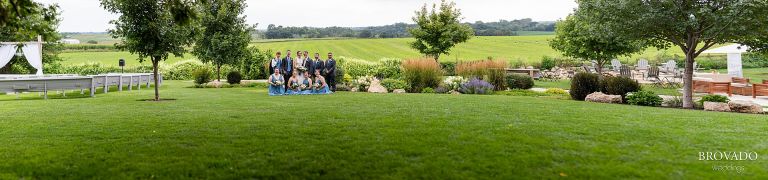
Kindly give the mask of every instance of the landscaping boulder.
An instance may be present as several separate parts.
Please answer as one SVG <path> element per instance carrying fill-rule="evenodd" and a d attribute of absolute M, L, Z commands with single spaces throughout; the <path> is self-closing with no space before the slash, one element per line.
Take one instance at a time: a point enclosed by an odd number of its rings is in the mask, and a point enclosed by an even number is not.
<path fill-rule="evenodd" d="M 714 102 L 704 102 L 703 107 L 704 105 L 704 110 L 707 111 L 726 112 L 730 112 L 731 110 L 728 103 Z"/>
<path fill-rule="evenodd" d="M 764 112 L 762 106 L 753 102 L 749 101 L 747 101 L 739 100 L 729 101 L 728 106 L 729 106 L 731 111 L 743 113 L 748 113 L 757 114 L 762 113 Z"/>
<path fill-rule="evenodd" d="M 589 94 L 585 99 L 585 101 L 589 102 L 608 103 L 622 104 L 622 99 L 620 95 L 608 95 L 601 92 L 594 92 L 596 93 Z"/>
<path fill-rule="evenodd" d="M 381 85 L 380 81 L 378 79 L 374 78 L 371 82 L 369 87 L 367 91 L 373 93 L 388 93 L 388 91 L 385 87 Z"/>
<path fill-rule="evenodd" d="M 451 89 L 450 94 L 454 95 L 458 95 L 462 94 L 458 91 L 452 90 Z"/>
<path fill-rule="evenodd" d="M 393 90 L 393 93 L 402 94 L 402 93 L 406 93 L 407 92 L 403 89 L 397 89 Z"/>

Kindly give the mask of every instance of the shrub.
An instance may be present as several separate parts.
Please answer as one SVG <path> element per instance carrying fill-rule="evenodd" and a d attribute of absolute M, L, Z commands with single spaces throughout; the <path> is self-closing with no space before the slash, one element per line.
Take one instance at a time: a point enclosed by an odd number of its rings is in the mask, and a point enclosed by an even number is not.
<path fill-rule="evenodd" d="M 239 72 L 237 71 L 233 71 L 227 74 L 227 82 L 230 84 L 240 84 L 242 79 L 242 74 Z"/>
<path fill-rule="evenodd" d="M 448 76 L 450 77 L 446 77 L 443 81 L 442 87 L 444 87 L 448 90 L 446 91 L 458 91 L 462 84 L 466 83 L 467 81 L 467 79 L 463 77 L 459 76 Z"/>
<path fill-rule="evenodd" d="M 351 82 L 351 87 L 354 88 L 355 88 L 361 91 L 367 91 L 367 90 L 371 84 L 372 80 L 373 82 L 374 77 L 370 76 L 363 76 L 359 77 Z"/>
<path fill-rule="evenodd" d="M 679 96 L 675 96 L 665 101 L 664 100 L 664 105 L 665 104 L 670 107 L 683 107 L 683 101 L 681 97 Z"/>
<path fill-rule="evenodd" d="M 703 107 L 703 103 L 706 102 L 716 102 L 725 103 L 729 102 L 729 98 L 725 96 L 719 95 L 705 95 L 700 99 L 698 104 Z"/>
<path fill-rule="evenodd" d="M 385 87 L 388 91 L 392 91 L 396 89 L 405 89 L 409 88 L 409 86 L 407 82 L 399 79 L 393 79 L 389 78 L 381 81 L 381 85 Z"/>
<path fill-rule="evenodd" d="M 386 58 L 379 61 L 380 63 L 376 67 L 375 74 L 372 74 L 379 78 L 385 79 L 386 78 L 400 78 L 402 73 L 401 68 L 402 61 L 399 59 L 388 59 Z"/>
<path fill-rule="evenodd" d="M 402 63 L 403 79 L 412 87 L 408 90 L 411 92 L 421 92 L 425 88 L 429 87 L 432 88 L 437 87 L 440 83 L 442 76 L 442 71 L 439 64 L 433 59 L 416 59 L 414 60 L 407 60 Z"/>
<path fill-rule="evenodd" d="M 586 98 L 586 96 L 592 93 L 600 90 L 599 85 L 599 79 L 598 75 L 589 73 L 576 73 L 572 79 L 570 89 L 570 94 L 572 99 L 582 101 Z"/>
<path fill-rule="evenodd" d="M 549 94 L 562 95 L 568 94 L 568 92 L 566 90 L 558 88 L 550 88 L 546 90 L 545 93 Z"/>
<path fill-rule="evenodd" d="M 651 91 L 641 91 L 634 93 L 626 97 L 626 102 L 631 105 L 650 106 L 660 106 L 663 100 L 663 99 Z"/>
<path fill-rule="evenodd" d="M 509 74 L 511 75 L 507 75 L 506 79 L 508 87 L 512 89 L 529 89 L 533 87 L 534 83 L 533 78 L 527 75 L 519 74 Z"/>
<path fill-rule="evenodd" d="M 604 77 L 600 83 L 601 87 L 600 91 L 606 94 L 614 95 L 618 95 L 622 96 L 622 98 L 626 103 L 626 94 L 630 92 L 637 92 L 641 90 L 641 85 L 636 81 L 630 78 L 624 77 Z"/>
<path fill-rule="evenodd" d="M 421 92 L 422 93 L 426 93 L 433 94 L 437 92 L 433 89 L 433 88 L 428 87 L 424 88 Z"/>
<path fill-rule="evenodd" d="M 164 79 L 173 80 L 189 80 L 194 78 L 192 74 L 195 70 L 204 68 L 209 69 L 206 65 L 198 61 L 194 60 L 188 60 L 184 61 L 181 61 L 168 66 L 163 66 L 163 68 L 160 68 L 163 73 Z M 209 68 L 213 69 L 212 67 Z"/>
<path fill-rule="evenodd" d="M 254 47 L 249 47 L 249 55 L 236 67 L 242 74 L 243 79 L 264 79 L 268 78 L 270 70 L 269 71 L 270 66 L 272 51 L 262 51 Z"/>
<path fill-rule="evenodd" d="M 200 84 L 205 84 L 211 81 L 212 77 L 212 74 L 210 70 L 206 68 L 201 68 L 199 69 L 198 69 L 193 72 L 194 82 L 195 84 L 202 85 Z"/>
<path fill-rule="evenodd" d="M 557 66 L 555 61 L 554 58 L 553 58 L 549 56 L 543 56 L 541 62 L 540 69 L 545 70 L 549 70 Z"/>
<path fill-rule="evenodd" d="M 444 94 L 450 92 L 451 90 L 447 87 L 443 85 L 440 86 L 435 89 L 435 93 Z"/>
<path fill-rule="evenodd" d="M 505 68 L 507 68 L 509 64 L 505 61 L 497 60 L 484 60 L 482 61 L 466 62 L 458 63 L 455 69 L 456 74 L 469 78 L 475 77 L 482 80 L 486 81 L 495 86 L 495 90 L 505 90 L 507 85 L 505 73 Z"/>
<path fill-rule="evenodd" d="M 727 60 L 723 59 L 716 59 L 706 58 L 702 58 L 696 61 L 699 66 L 699 68 L 708 69 L 723 69 L 727 68 Z"/>
<path fill-rule="evenodd" d="M 473 78 L 466 83 L 462 85 L 459 91 L 464 94 L 492 94 L 493 92 L 494 86 L 491 84 L 485 81 L 481 80 L 477 78 Z"/>
<path fill-rule="evenodd" d="M 89 44 L 98 44 L 98 42 L 94 40 L 90 40 L 86 42 Z"/>
<path fill-rule="evenodd" d="M 353 77 L 374 76 L 378 73 L 375 71 L 379 68 L 379 64 L 374 62 L 363 60 L 343 57 L 337 58 L 337 73 L 338 75 L 339 69 L 343 69 L 343 73 L 346 73 Z"/>
<path fill-rule="evenodd" d="M 445 75 L 450 76 L 455 76 L 456 74 L 455 68 L 456 68 L 457 63 L 455 62 L 440 62 L 441 66 L 445 73 Z"/>

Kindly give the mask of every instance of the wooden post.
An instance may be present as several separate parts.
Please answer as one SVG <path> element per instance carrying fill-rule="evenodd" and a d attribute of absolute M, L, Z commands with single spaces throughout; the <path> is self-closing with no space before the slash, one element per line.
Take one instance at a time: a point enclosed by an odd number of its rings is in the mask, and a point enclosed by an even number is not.
<path fill-rule="evenodd" d="M 42 71 L 44 75 L 45 74 L 44 71 L 44 63 L 42 62 L 43 54 L 43 45 L 42 36 L 40 35 L 38 35 L 37 39 L 39 51 L 40 52 L 41 64 L 41 73 Z"/>

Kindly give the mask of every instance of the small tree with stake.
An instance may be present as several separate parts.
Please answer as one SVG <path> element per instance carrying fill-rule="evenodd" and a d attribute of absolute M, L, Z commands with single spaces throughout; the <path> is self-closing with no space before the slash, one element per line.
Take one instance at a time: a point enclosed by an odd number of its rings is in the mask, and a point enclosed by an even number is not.
<path fill-rule="evenodd" d="M 176 56 L 182 56 L 185 51 L 185 47 L 190 45 L 193 41 L 195 36 L 195 27 L 192 23 L 196 16 L 192 6 L 192 2 L 185 0 L 102 0 L 101 5 L 110 12 L 121 15 L 118 19 L 110 22 L 116 26 L 108 32 L 115 38 L 121 39 L 121 42 L 115 44 L 117 48 L 139 55 L 139 61 L 142 62 L 147 58 L 151 60 L 153 67 L 153 72 L 155 80 L 155 101 L 160 101 L 159 90 L 158 65 L 160 61 L 167 59 L 170 53 Z"/>
<path fill-rule="evenodd" d="M 615 36 L 610 30 L 595 24 L 589 24 L 580 19 L 580 13 L 577 11 L 563 20 L 556 23 L 556 37 L 549 42 L 551 47 L 556 50 L 561 52 L 566 56 L 588 60 L 596 60 L 596 70 L 598 75 L 602 75 L 602 66 L 614 58 L 623 55 L 627 55 L 643 50 L 640 42 L 624 38 L 620 36 Z"/>
<path fill-rule="evenodd" d="M 248 27 L 245 23 L 245 16 L 241 16 L 245 9 L 246 5 L 244 0 L 204 0 L 199 2 L 199 9 L 201 13 L 201 32 L 195 43 L 193 52 L 203 63 L 211 63 L 216 66 L 217 80 L 221 81 L 221 74 L 220 70 L 222 65 L 239 65 L 241 61 L 251 54 L 248 48 L 251 38 L 249 33 L 252 27 Z"/>
<path fill-rule="evenodd" d="M 473 29 L 468 25 L 460 23 L 461 14 L 459 9 L 455 8 L 455 2 L 448 3 L 443 0 L 438 11 L 435 4 L 430 12 L 425 4 L 420 11 L 416 11 L 416 16 L 412 18 L 418 27 L 409 29 L 410 34 L 417 40 L 411 43 L 411 47 L 426 55 L 438 60 L 441 54 L 449 55 L 449 50 L 457 44 L 465 42 L 473 36 Z"/>

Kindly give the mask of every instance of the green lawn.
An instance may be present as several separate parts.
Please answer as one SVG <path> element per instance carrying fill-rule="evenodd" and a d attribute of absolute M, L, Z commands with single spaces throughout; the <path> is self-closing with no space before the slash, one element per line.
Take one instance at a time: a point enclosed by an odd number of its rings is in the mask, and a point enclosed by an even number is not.
<path fill-rule="evenodd" d="M 762 80 L 768 80 L 768 68 L 754 68 L 750 69 L 743 69 L 743 73 L 744 77 L 748 78 L 754 83 L 761 83 Z M 728 73 L 727 69 L 720 69 L 722 70 L 717 70 L 721 73 Z"/>
<path fill-rule="evenodd" d="M 729 178 L 768 179 L 768 164 L 763 157 L 767 153 L 768 123 L 765 115 L 751 115 L 588 103 L 547 98 L 500 96 L 341 93 L 325 96 L 268 97 L 264 89 L 249 88 L 229 89 L 193 89 L 190 82 L 168 81 L 162 89 L 163 97 L 178 100 L 161 102 L 137 101 L 151 97 L 152 91 L 147 90 L 102 94 L 94 98 L 53 99 L 45 100 L 28 99 L 37 94 L 25 94 L 23 100 L 14 100 L 16 96 L 0 96 L 0 145 L 0 179 L 342 179 L 554 179 L 563 176 L 581 179 L 724 179 Z M 754 151 L 761 155 L 758 161 L 699 161 L 698 153 L 703 151 Z M 712 165 L 744 166 L 743 174 L 716 172 Z"/>

